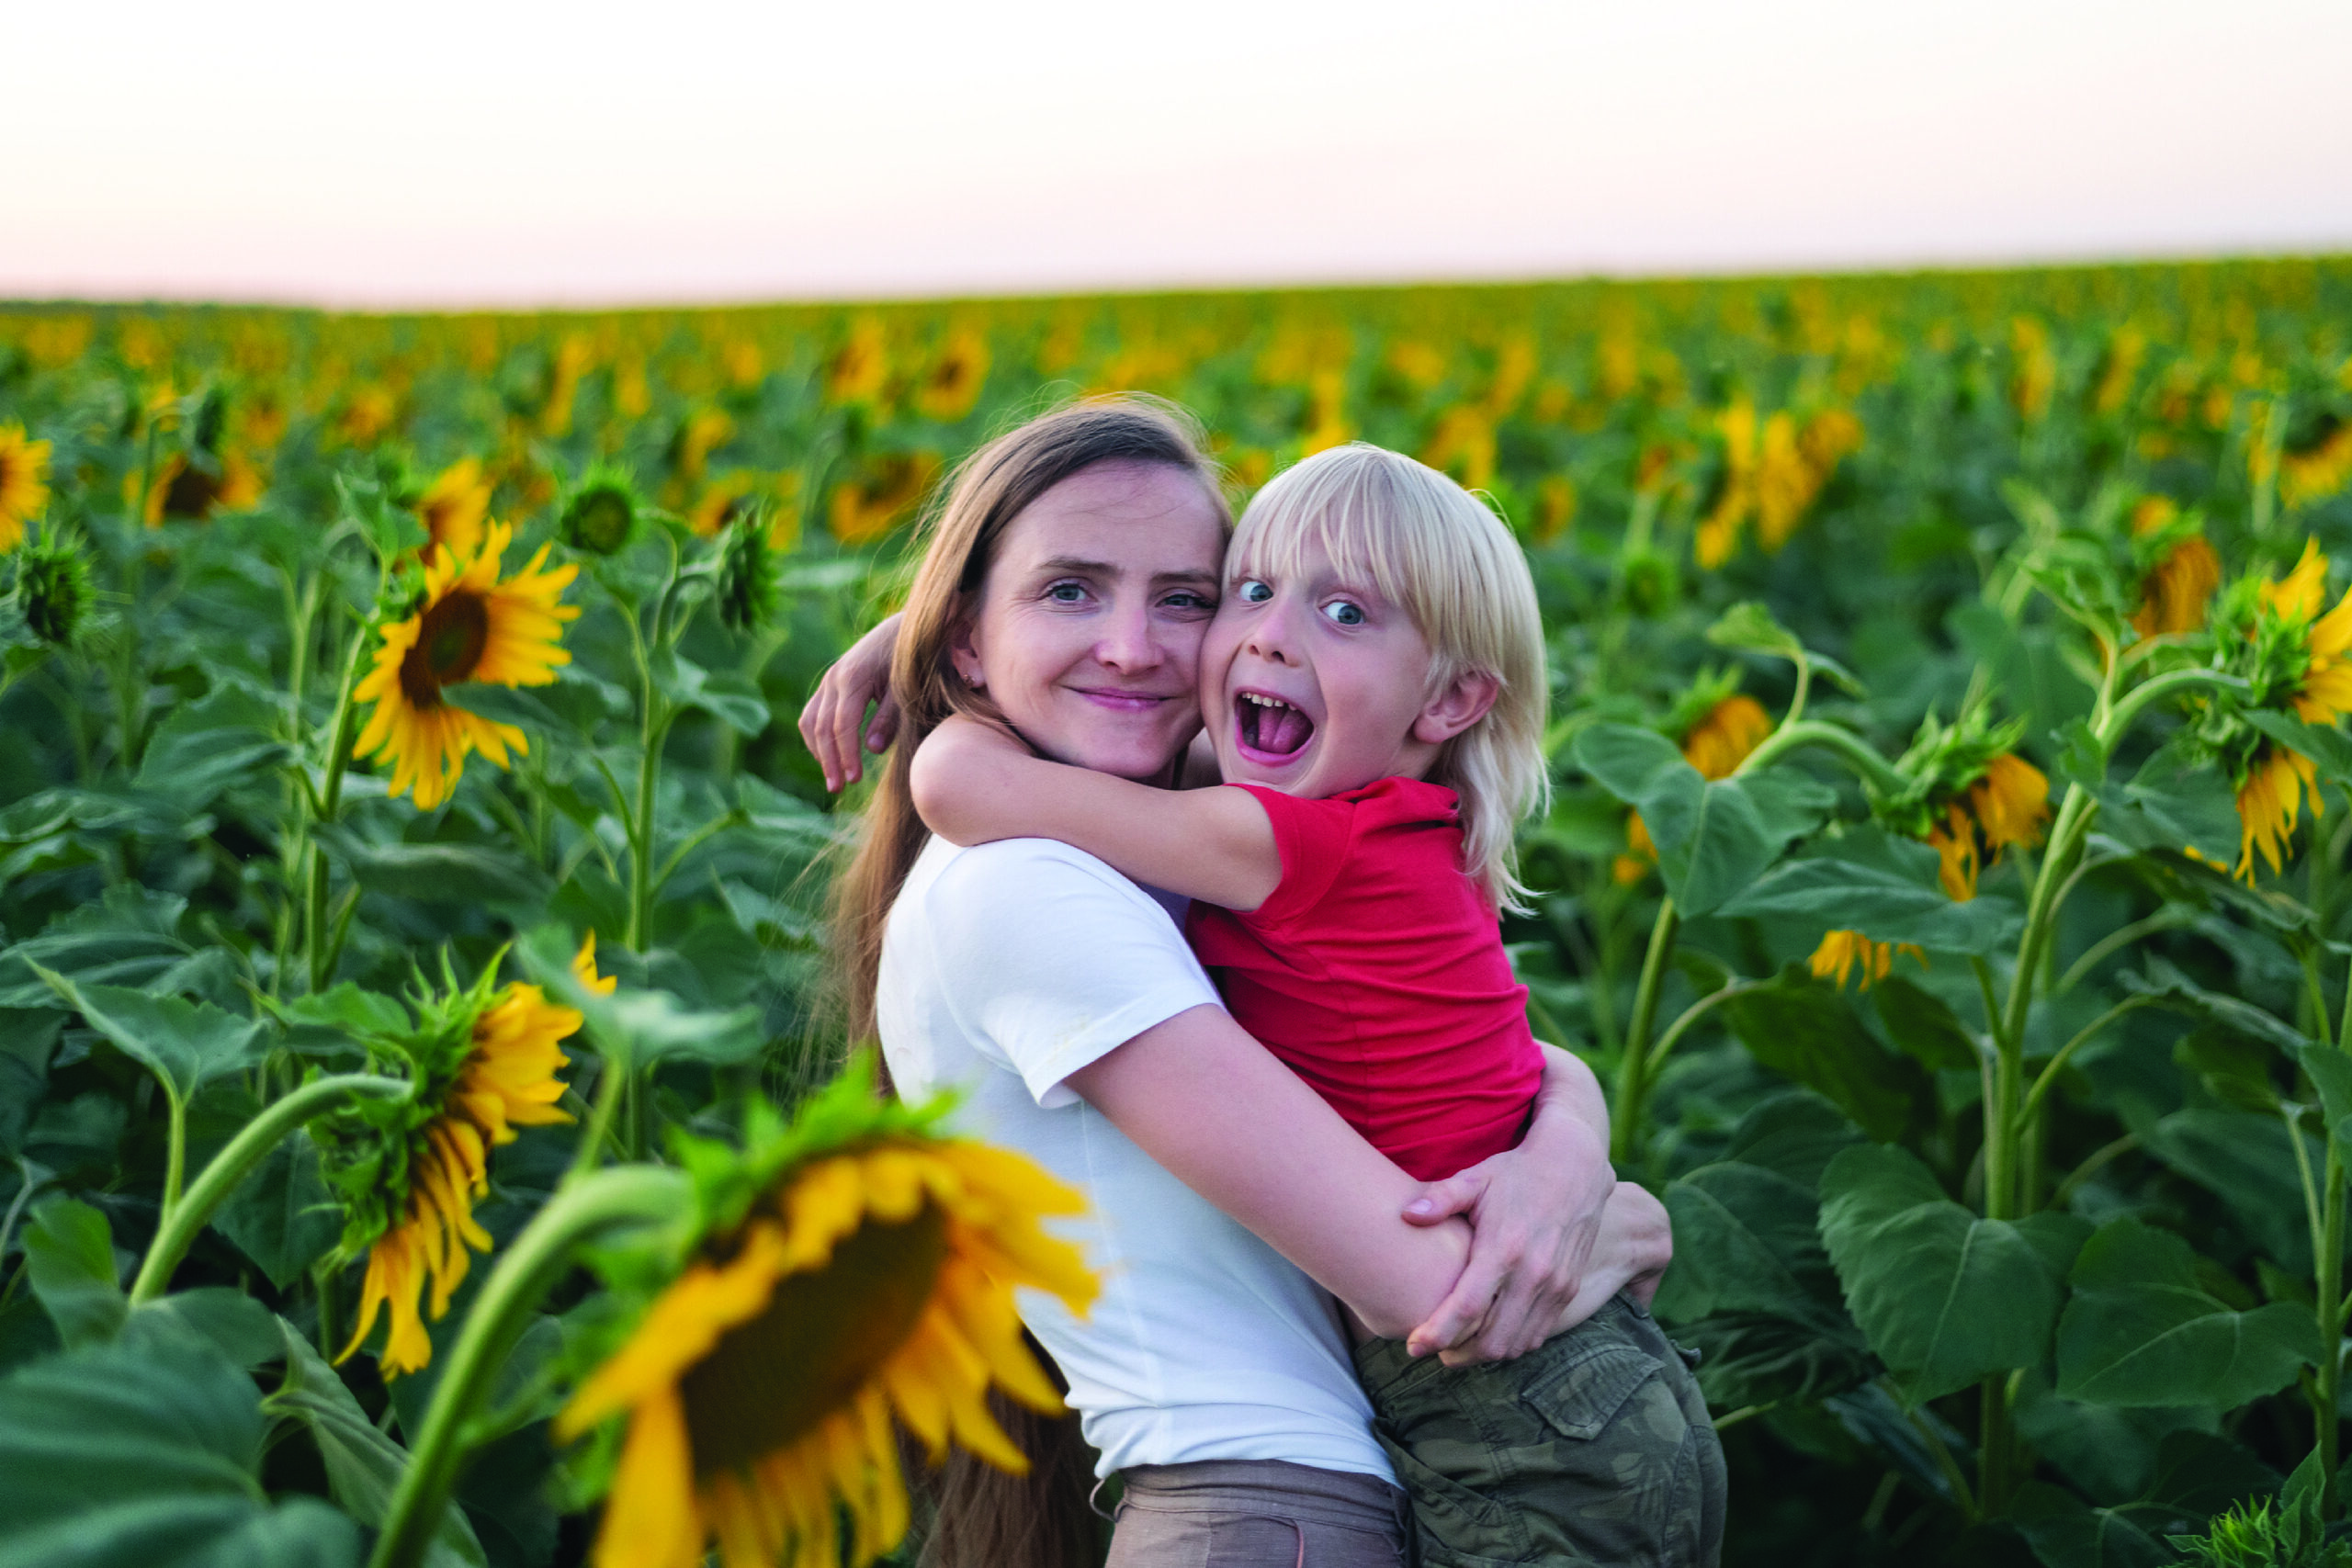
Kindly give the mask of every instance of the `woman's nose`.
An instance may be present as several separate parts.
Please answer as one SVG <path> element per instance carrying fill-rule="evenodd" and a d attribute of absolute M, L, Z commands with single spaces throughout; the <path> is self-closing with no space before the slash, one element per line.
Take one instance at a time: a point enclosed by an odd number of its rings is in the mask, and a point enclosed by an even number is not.
<path fill-rule="evenodd" d="M 1119 610 L 1110 617 L 1096 646 L 1095 658 L 1105 667 L 1130 672 L 1154 667 L 1165 658 L 1155 636 L 1148 607 Z"/>

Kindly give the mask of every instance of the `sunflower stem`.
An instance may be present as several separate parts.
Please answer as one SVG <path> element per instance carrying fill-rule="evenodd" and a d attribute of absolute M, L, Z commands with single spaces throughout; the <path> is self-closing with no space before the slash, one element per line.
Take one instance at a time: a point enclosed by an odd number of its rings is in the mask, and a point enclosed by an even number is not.
<path fill-rule="evenodd" d="M 209 1163 L 180 1201 L 166 1201 L 162 1224 L 143 1260 L 129 1298 L 134 1307 L 162 1293 L 176 1266 L 215 1211 L 243 1179 L 290 1132 L 318 1115 L 338 1108 L 351 1095 L 403 1100 L 413 1091 L 409 1081 L 363 1073 L 320 1077 L 285 1096 L 258 1115 Z"/>
<path fill-rule="evenodd" d="M 2147 680 L 2114 703 L 2094 732 L 2103 756 L 2111 752 L 2142 712 L 2156 700 L 2199 687 L 2247 691 L 2247 683 L 2241 678 L 2213 670 L 2189 669 L 2168 671 Z"/>
<path fill-rule="evenodd" d="M 324 849 L 309 831 L 314 825 L 334 823 L 339 814 L 342 783 L 351 747 L 355 705 L 352 695 L 369 627 L 364 624 L 354 629 L 329 730 L 329 751 L 324 762 L 324 785 L 320 798 L 312 806 L 312 818 L 300 823 L 299 838 L 309 849 L 304 937 L 304 967 L 312 994 L 324 989 L 341 944 L 328 935 L 331 870 Z"/>
<path fill-rule="evenodd" d="M 1833 751 L 1872 788 L 1888 795 L 1899 794 L 1908 784 L 1903 774 L 1860 737 L 1837 726 L 1815 720 L 1803 720 L 1785 723 L 1756 748 L 1736 769 L 1736 776 L 1759 772 L 1788 753 L 1810 746 Z"/>
<path fill-rule="evenodd" d="M 181 1201 L 186 1164 L 186 1106 L 175 1088 L 167 1081 L 162 1081 L 167 1113 L 167 1147 L 164 1186 L 159 1207 L 159 1222 L 167 1226 Z"/>
<path fill-rule="evenodd" d="M 369 1561 L 369 1568 L 418 1568 L 441 1527 L 468 1446 L 466 1427 L 531 1314 L 572 1261 L 575 1247 L 618 1225 L 660 1222 L 680 1212 L 691 1197 L 689 1180 L 682 1172 L 661 1167 L 630 1166 L 569 1179 L 507 1249 L 465 1319 L 403 1469 Z"/>
<path fill-rule="evenodd" d="M 1612 1109 L 1611 1161 L 1623 1168 L 1634 1158 L 1640 1142 L 1641 1122 L 1650 1085 L 1650 1039 L 1662 993 L 1666 967 L 1679 934 L 1679 916 L 1671 897 L 1663 898 L 1643 964 L 1618 1074 L 1616 1101 Z"/>

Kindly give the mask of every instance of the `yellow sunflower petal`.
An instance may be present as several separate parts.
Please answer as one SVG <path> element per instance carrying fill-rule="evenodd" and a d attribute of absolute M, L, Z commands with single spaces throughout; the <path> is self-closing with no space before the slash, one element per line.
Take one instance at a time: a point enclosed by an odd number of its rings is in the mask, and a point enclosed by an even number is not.
<path fill-rule="evenodd" d="M 706 1531 L 694 1488 L 684 1404 L 673 1389 L 654 1390 L 636 1404 L 616 1470 L 595 1551 L 595 1568 L 699 1568 Z"/>

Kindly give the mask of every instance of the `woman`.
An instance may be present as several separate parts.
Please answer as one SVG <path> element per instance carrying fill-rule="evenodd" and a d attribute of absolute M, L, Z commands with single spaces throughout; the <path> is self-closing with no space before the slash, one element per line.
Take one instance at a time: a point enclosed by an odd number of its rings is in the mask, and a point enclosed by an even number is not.
<path fill-rule="evenodd" d="M 1425 1194 L 1231 1021 L 1166 908 L 1091 857 L 1049 840 L 1012 840 L 964 850 L 930 839 L 914 815 L 906 781 L 913 745 L 954 711 L 998 718 L 1055 760 L 1171 785 L 1199 722 L 1193 681 L 1199 643 L 1216 603 L 1227 513 L 1194 431 L 1173 412 L 1135 400 L 1102 400 L 1051 413 L 992 443 L 966 462 L 939 513 L 896 637 L 890 684 L 906 734 L 869 807 L 865 840 L 839 892 L 854 1034 L 879 1033 L 893 1078 L 910 1095 L 958 1086 L 971 1131 L 1029 1154 L 1086 1193 L 1104 1297 L 1082 1324 L 1047 1303 L 1023 1303 L 1026 1320 L 1061 1370 L 1101 1468 L 1125 1477 L 1113 1564 L 1397 1562 L 1402 1514 L 1328 1290 L 1379 1333 L 1462 1359 L 1516 1353 L 1665 1261 L 1663 1214 L 1639 1189 L 1616 1190 L 1604 1161 L 1605 1121 L 1590 1075 L 1560 1052 L 1521 1146 Z M 837 718 L 863 719 L 860 659 L 833 674 L 802 719 L 833 782 L 842 774 Z M 970 1543 L 973 1562 L 1040 1560 L 1001 1540 Z"/>

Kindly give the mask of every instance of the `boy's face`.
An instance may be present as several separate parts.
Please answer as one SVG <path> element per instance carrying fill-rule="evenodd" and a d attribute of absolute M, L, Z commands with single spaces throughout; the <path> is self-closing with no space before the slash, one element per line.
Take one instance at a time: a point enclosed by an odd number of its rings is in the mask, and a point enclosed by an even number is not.
<path fill-rule="evenodd" d="M 1204 716 L 1226 782 L 1257 784 L 1311 799 L 1326 797 L 1393 775 L 1423 776 L 1438 749 L 1414 734 L 1430 700 L 1432 654 L 1403 607 L 1387 602 L 1371 583 L 1341 580 L 1323 551 L 1311 546 L 1303 555 L 1301 574 L 1293 581 L 1237 563 L 1228 568 L 1225 594 L 1203 646 L 1200 686 Z"/>

